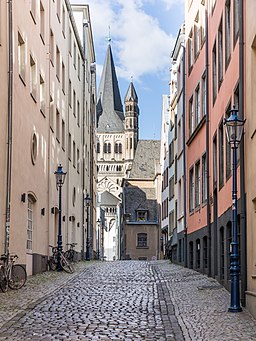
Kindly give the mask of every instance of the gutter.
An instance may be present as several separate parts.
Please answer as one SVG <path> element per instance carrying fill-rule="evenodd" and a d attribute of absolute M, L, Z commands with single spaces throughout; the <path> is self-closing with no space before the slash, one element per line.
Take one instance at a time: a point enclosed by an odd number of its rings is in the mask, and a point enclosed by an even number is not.
<path fill-rule="evenodd" d="M 209 118 L 209 49 L 208 26 L 208 8 L 206 8 L 205 18 L 206 38 L 205 61 L 206 71 L 206 162 L 207 174 L 206 179 L 207 185 L 206 183 L 207 195 L 207 247 L 208 271 L 207 273 L 210 278 L 211 274 L 211 217 L 210 196 L 210 180 L 209 167 L 210 163 L 209 146 L 209 139 L 210 135 L 209 130 L 210 132 L 209 123 L 210 125 Z"/>
<path fill-rule="evenodd" d="M 243 134 L 240 145 L 240 193 L 241 203 L 240 224 L 241 246 L 240 267 L 241 265 L 241 303 L 244 307 L 246 302 L 245 293 L 247 289 L 247 239 L 246 216 L 246 203 L 245 180 L 245 172 L 244 141 L 244 134 Z M 245 46 L 244 37 L 244 1 L 240 0 L 239 3 L 239 113 L 241 118 L 244 119 L 245 102 L 244 101 L 244 83 L 245 79 L 244 74 L 244 44 Z"/>

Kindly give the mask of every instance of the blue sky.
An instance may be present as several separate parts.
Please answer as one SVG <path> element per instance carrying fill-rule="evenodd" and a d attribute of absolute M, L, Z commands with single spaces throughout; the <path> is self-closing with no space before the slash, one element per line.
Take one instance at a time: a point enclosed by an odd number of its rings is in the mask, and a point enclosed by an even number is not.
<path fill-rule="evenodd" d="M 162 102 L 162 94 L 168 94 L 169 90 L 168 81 L 169 77 L 170 55 L 175 42 L 178 31 L 184 20 L 184 0 L 72 0 L 73 3 L 84 3 L 89 4 L 96 57 L 97 71 L 97 86 L 99 85 L 99 81 L 105 57 L 108 42 L 107 39 L 110 25 L 111 44 L 122 100 L 124 97 L 133 76 L 133 81 L 139 100 L 140 115 L 139 119 L 140 135 L 140 139 L 160 139 Z"/>

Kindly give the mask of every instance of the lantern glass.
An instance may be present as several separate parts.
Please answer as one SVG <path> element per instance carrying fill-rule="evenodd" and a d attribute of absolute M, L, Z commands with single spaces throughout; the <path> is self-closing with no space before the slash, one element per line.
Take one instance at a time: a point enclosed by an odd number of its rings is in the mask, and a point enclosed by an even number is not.
<path fill-rule="evenodd" d="M 239 144 L 241 141 L 243 130 L 244 123 L 245 121 L 239 118 L 237 114 L 239 110 L 233 109 L 231 111 L 231 114 L 229 118 L 225 120 L 224 124 L 226 125 L 226 131 L 227 139 L 230 144 L 232 148 L 237 148 Z"/>
<path fill-rule="evenodd" d="M 57 171 L 54 172 L 56 173 L 54 173 L 56 177 L 56 186 L 59 187 L 63 185 L 65 181 L 66 172 L 64 172 L 61 163 L 58 167 Z"/>

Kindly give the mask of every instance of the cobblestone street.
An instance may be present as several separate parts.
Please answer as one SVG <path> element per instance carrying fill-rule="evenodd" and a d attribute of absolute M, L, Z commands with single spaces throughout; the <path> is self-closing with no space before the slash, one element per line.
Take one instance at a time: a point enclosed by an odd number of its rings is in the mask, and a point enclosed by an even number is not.
<path fill-rule="evenodd" d="M 60 273 L 48 273 L 37 276 L 31 277 L 25 287 L 18 291 L 9 291 L 5 294 L 0 293 L 0 340 L 132 340 L 150 340 L 154 341 L 169 340 L 200 340 L 205 341 L 242 340 L 247 341 L 256 340 L 256 322 L 245 309 L 242 313 L 233 314 L 227 312 L 229 301 L 229 293 L 214 280 L 191 270 L 174 265 L 167 261 L 146 262 L 142 261 L 118 261 L 112 262 L 79 263 L 75 274 L 71 275 Z"/>

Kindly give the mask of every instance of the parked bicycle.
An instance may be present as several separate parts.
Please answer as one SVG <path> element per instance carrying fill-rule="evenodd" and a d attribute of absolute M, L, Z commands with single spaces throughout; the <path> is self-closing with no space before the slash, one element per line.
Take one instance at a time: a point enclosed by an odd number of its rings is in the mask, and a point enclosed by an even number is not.
<path fill-rule="evenodd" d="M 58 251 L 58 248 L 50 245 L 50 246 L 52 249 L 52 255 L 49 259 L 49 266 L 52 271 L 59 270 L 61 269 L 58 269 L 58 260 L 60 257 L 60 265 L 63 270 L 68 273 L 73 273 L 74 271 L 73 265 L 67 260 L 62 251 Z"/>
<path fill-rule="evenodd" d="M 17 290 L 24 286 L 26 282 L 27 278 L 27 274 L 25 269 L 22 265 L 18 264 L 15 264 L 15 262 L 18 258 L 19 257 L 15 254 L 11 254 L 7 253 L 9 254 L 4 254 L 0 256 L 0 287 L 3 292 L 6 292 L 8 287 L 13 290 Z"/>
<path fill-rule="evenodd" d="M 70 247 L 66 252 L 65 250 L 64 255 L 66 258 L 67 259 L 71 262 L 74 262 L 75 256 L 75 251 L 74 249 L 77 244 L 78 243 L 68 243 L 65 245 L 70 245 Z"/>

